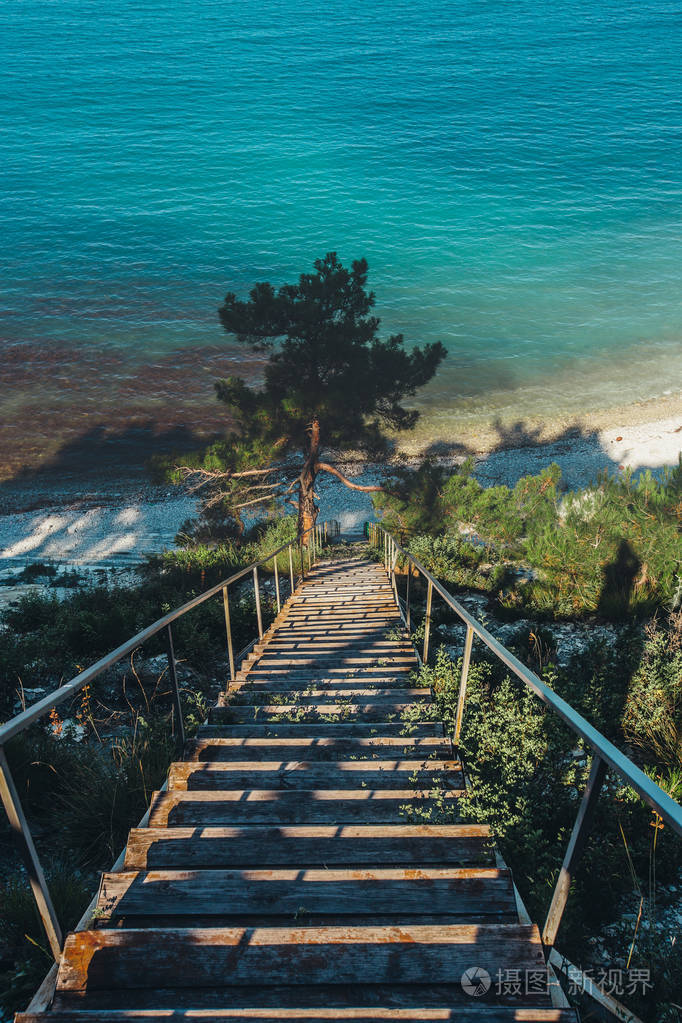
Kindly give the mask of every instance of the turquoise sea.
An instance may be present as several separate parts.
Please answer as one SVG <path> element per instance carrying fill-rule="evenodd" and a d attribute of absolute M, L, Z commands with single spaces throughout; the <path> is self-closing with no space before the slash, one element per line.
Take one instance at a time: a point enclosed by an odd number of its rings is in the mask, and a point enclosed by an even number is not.
<path fill-rule="evenodd" d="M 540 4 L 526 0 L 359 0 L 322 4 L 308 0 L 173 0 L 0 0 L 0 199 L 2 246 L 0 409 L 11 443 L 26 442 L 29 459 L 102 424 L 118 428 L 138 416 L 162 424 L 202 425 L 214 418 L 210 382 L 217 374 L 258 371 L 230 346 L 218 323 L 216 310 L 226 291 L 244 292 L 257 280 L 286 281 L 331 249 L 345 260 L 366 256 L 384 330 L 403 331 L 410 342 L 442 339 L 451 356 L 420 399 L 429 429 L 445 434 L 452 419 L 573 412 L 652 398 L 682 387 L 682 14 L 678 0 L 586 0 Z"/>

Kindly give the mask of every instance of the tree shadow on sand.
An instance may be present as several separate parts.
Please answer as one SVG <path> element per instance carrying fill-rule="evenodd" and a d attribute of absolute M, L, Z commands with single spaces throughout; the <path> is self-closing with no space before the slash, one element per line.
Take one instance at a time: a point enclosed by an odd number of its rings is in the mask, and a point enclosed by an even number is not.
<path fill-rule="evenodd" d="M 127 483 L 140 487 L 152 481 L 148 463 L 155 456 L 171 456 L 199 449 L 217 438 L 182 425 L 160 428 L 157 421 L 150 420 L 131 424 L 117 431 L 100 424 L 62 445 L 56 453 L 35 465 L 25 466 L 0 483 L 0 510 L 11 511 L 14 507 L 26 510 L 44 503 L 57 493 L 67 490 L 77 497 L 79 492 L 85 494 L 119 488 Z"/>
<path fill-rule="evenodd" d="M 502 484 L 513 486 L 522 476 L 536 475 L 553 462 L 560 466 L 562 473 L 562 485 L 564 489 L 577 489 L 595 483 L 601 474 L 616 475 L 624 466 L 605 449 L 599 431 L 585 427 L 578 422 L 570 424 L 548 441 L 543 435 L 543 427 L 520 419 L 510 423 L 504 423 L 498 418 L 490 424 L 496 436 L 487 453 L 481 455 L 473 445 L 455 441 L 435 441 L 423 451 L 424 457 L 438 460 L 460 462 L 470 457 L 475 461 L 474 474 L 483 485 Z M 650 469 L 656 476 L 663 471 L 660 465 L 638 465 L 633 474 L 636 476 Z"/>

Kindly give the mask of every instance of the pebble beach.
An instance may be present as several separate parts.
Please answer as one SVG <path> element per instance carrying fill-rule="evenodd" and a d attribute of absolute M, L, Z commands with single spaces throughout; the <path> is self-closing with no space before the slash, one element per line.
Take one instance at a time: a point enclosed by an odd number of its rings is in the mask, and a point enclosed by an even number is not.
<path fill-rule="evenodd" d="M 196 513 L 197 497 L 173 487 L 152 485 L 143 470 L 127 471 L 125 466 L 110 467 L 105 477 L 84 467 L 58 479 L 49 473 L 11 479 L 0 484 L 0 585 L 0 604 L 24 590 L 10 585 L 27 565 L 43 562 L 79 572 L 129 572 L 149 554 L 172 546 L 183 523 Z M 636 473 L 649 469 L 657 473 L 677 463 L 682 447 L 682 398 L 661 400 L 658 405 L 606 413 L 569 424 L 510 425 L 502 438 L 499 430 L 481 428 L 477 435 L 431 445 L 433 457 L 452 465 L 473 456 L 477 478 L 486 485 L 513 485 L 520 476 L 537 473 L 552 461 L 561 466 L 563 485 L 569 489 L 587 486 L 603 472 L 615 473 L 630 469 Z M 344 532 L 357 532 L 365 521 L 374 517 L 371 495 L 348 489 L 332 476 L 321 473 L 317 483 L 321 519 L 338 519 Z M 385 463 L 371 463 L 358 458 L 336 461 L 350 479 L 361 484 L 379 484 L 397 464 L 417 465 L 418 455 L 409 450 Z M 655 410 L 661 417 L 646 419 Z"/>

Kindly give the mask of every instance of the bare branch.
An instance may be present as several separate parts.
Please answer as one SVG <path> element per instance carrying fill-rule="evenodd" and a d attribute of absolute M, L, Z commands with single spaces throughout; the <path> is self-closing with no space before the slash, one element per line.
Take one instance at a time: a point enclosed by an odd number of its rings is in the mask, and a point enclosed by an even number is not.
<path fill-rule="evenodd" d="M 264 477 L 273 472 L 275 468 L 245 470 L 238 472 L 223 471 L 192 467 L 184 465 L 176 467 L 184 481 L 190 484 L 190 488 L 193 492 L 211 483 L 226 482 L 257 476 Z"/>
<path fill-rule="evenodd" d="M 238 504 L 232 506 L 235 510 L 266 501 L 271 499 L 272 495 L 264 495 L 249 501 Z"/>
<path fill-rule="evenodd" d="M 363 492 L 384 492 L 384 488 L 377 485 L 364 485 L 353 483 L 337 469 L 327 463 L 317 462 L 315 468 L 316 471 L 322 471 L 330 473 L 339 479 L 348 488 Z"/>
<path fill-rule="evenodd" d="M 268 493 L 258 498 L 260 500 L 270 499 L 275 498 L 281 485 L 279 484 L 273 484 L 269 487 L 249 487 L 244 490 L 241 496 L 247 496 L 258 490 L 267 489 Z M 228 496 L 224 491 L 219 491 L 209 497 L 204 497 L 204 507 L 209 508 L 221 503 Z M 241 507 L 241 505 L 233 505 L 232 507 L 236 508 Z"/>

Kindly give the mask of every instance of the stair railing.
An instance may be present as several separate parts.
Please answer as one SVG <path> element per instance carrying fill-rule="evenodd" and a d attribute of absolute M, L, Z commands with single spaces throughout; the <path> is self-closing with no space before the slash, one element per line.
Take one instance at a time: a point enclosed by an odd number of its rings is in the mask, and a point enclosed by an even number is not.
<path fill-rule="evenodd" d="M 590 828 L 590 822 L 607 772 L 610 768 L 649 805 L 678 835 L 682 836 L 682 806 L 672 798 L 623 753 L 506 648 L 446 590 L 414 556 L 400 545 L 390 533 L 377 523 L 368 523 L 369 543 L 380 552 L 403 620 L 409 630 L 411 618 L 410 595 L 410 578 L 413 572 L 424 579 L 427 589 L 423 647 L 420 661 L 427 663 L 429 652 L 433 593 L 437 594 L 466 626 L 466 633 L 453 736 L 454 745 L 459 745 L 473 641 L 477 638 L 586 744 L 592 752 L 591 770 L 577 814 L 542 932 L 542 941 L 552 963 L 561 969 L 566 962 L 553 949 L 568 897 L 571 881 Z M 396 573 L 398 558 L 408 567 L 405 600 L 398 596 Z"/>
<path fill-rule="evenodd" d="M 52 954 L 58 963 L 63 945 L 62 932 L 16 785 L 12 776 L 5 751 L 5 744 L 93 682 L 105 672 L 159 633 L 164 634 L 178 743 L 181 747 L 185 742 L 184 719 L 174 646 L 172 625 L 187 613 L 214 597 L 220 596 L 223 602 L 230 683 L 235 680 L 236 668 L 263 635 L 259 570 L 273 560 L 277 610 L 281 610 L 280 582 L 277 561 L 277 556 L 287 551 L 291 595 L 296 587 L 294 568 L 294 548 L 299 547 L 301 581 L 305 579 L 304 548 L 307 552 L 308 572 L 314 564 L 325 541 L 340 534 L 340 527 L 336 519 L 313 525 L 296 539 L 284 544 L 258 561 L 247 566 L 156 621 L 57 689 L 0 726 L 0 796 L 14 837 L 18 845 Z M 250 576 L 253 580 L 258 636 L 235 655 L 229 603 L 229 588 Z"/>

